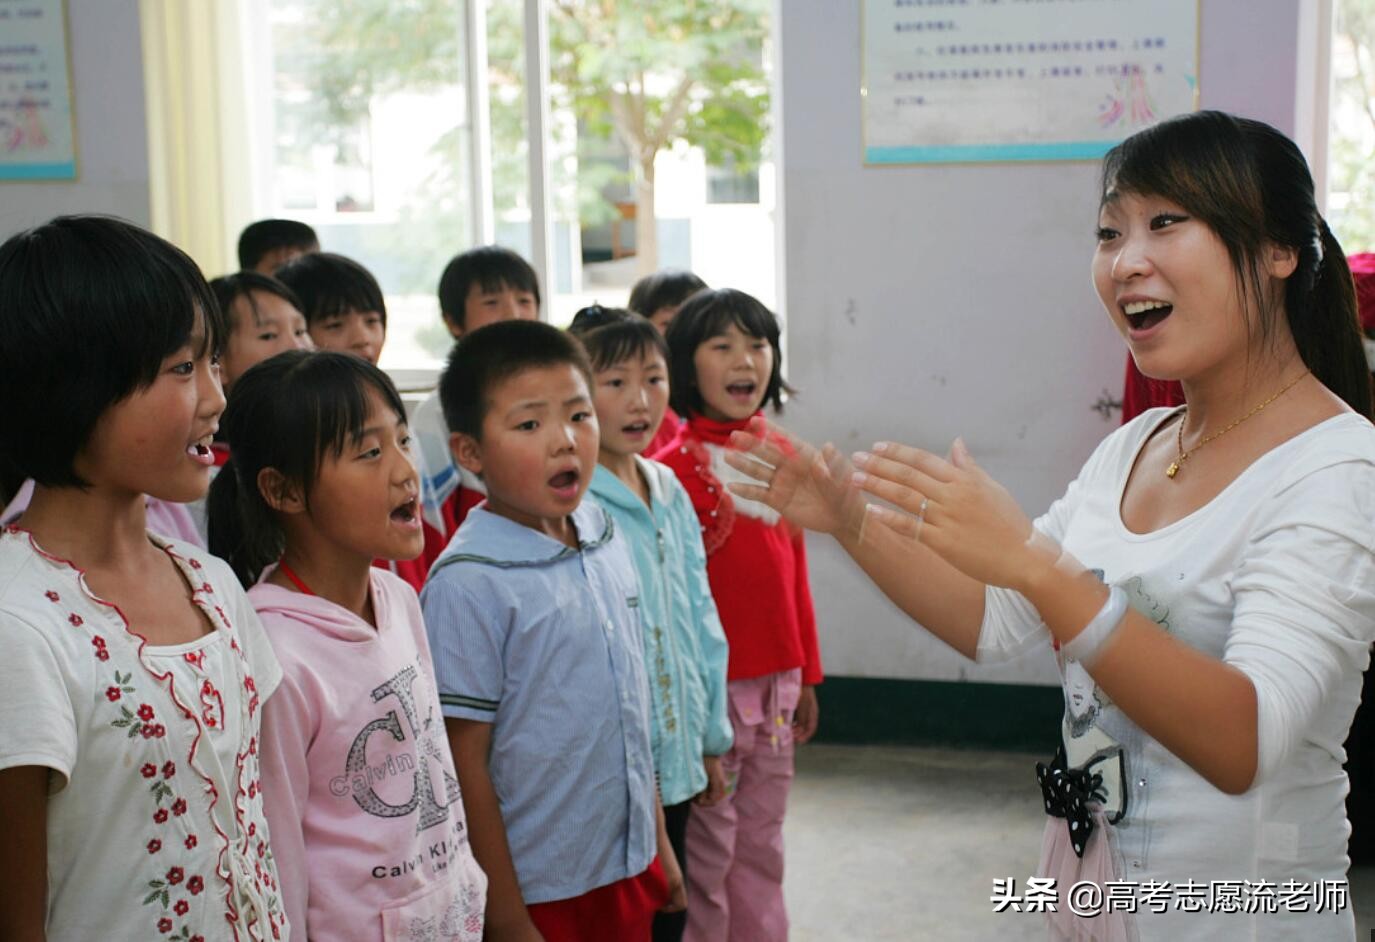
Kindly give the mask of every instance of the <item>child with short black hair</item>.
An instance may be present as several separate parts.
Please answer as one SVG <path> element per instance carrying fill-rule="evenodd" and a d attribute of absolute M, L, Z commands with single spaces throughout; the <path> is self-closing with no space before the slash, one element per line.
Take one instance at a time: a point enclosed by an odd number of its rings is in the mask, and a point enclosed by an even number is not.
<path fill-rule="evenodd" d="M 721 758 L 732 746 L 733 734 L 726 708 L 727 646 L 708 581 L 700 527 L 690 499 L 670 468 L 641 456 L 645 442 L 659 422 L 668 402 L 667 347 L 660 332 L 648 321 L 623 310 L 592 307 L 578 312 L 569 329 L 586 347 L 595 372 L 593 395 L 600 431 L 598 462 L 590 492 L 607 510 L 631 549 L 641 585 L 640 605 L 646 666 L 650 673 L 652 750 L 670 844 L 684 872 L 686 829 L 694 803 L 711 806 L 724 798 L 726 787 Z M 654 925 L 653 942 L 677 942 L 682 936 L 687 912 L 657 914 Z"/>
<path fill-rule="evenodd" d="M 627 307 L 649 320 L 661 333 L 666 332 L 672 320 L 684 302 L 708 287 L 702 279 L 690 271 L 675 269 L 665 269 L 642 278 L 633 286 Z M 656 456 L 677 434 L 683 419 L 671 405 L 665 409 L 664 416 L 643 453 L 648 457 Z"/>
<path fill-rule="evenodd" d="M 0 857 L 0 937 L 8 939 L 286 939 L 287 925 L 258 784 L 259 709 L 277 688 L 281 672 L 256 615 L 227 565 L 207 552 L 148 532 L 145 493 L 171 503 L 203 497 L 213 461 L 209 445 L 224 403 L 214 361 L 223 328 L 214 298 L 192 259 L 169 243 L 128 223 L 108 217 L 61 217 L 10 238 L 0 248 L 0 462 L 36 481 L 32 500 L 18 522 L 0 530 L 0 820 L 7 847 Z"/>
<path fill-rule="evenodd" d="M 537 274 L 527 261 L 514 251 L 498 245 L 488 245 L 468 250 L 453 257 L 442 274 L 438 288 L 438 294 L 442 317 L 451 334 L 458 339 L 465 333 L 499 321 L 513 319 L 538 319 L 541 302 Z"/>
<path fill-rule="evenodd" d="M 766 404 L 779 412 L 784 392 L 792 391 L 782 377 L 779 323 L 758 299 L 735 289 L 701 291 L 686 302 L 669 326 L 671 402 L 687 418 L 676 439 L 655 457 L 674 469 L 689 494 L 700 521 L 712 591 L 729 644 L 728 693 L 735 743 L 722 762 L 733 788 L 727 800 L 714 807 L 695 809 L 688 825 L 689 919 L 685 938 L 698 942 L 759 942 L 786 939 L 788 923 L 782 891 L 783 859 L 782 825 L 794 767 L 794 744 L 808 741 L 816 729 L 818 710 L 814 688 L 823 678 L 802 535 L 765 504 L 730 494 L 727 484 L 750 479 L 725 462 L 731 432 L 745 429 Z"/>
<path fill-rule="evenodd" d="M 313 347 L 300 300 L 290 288 L 273 277 L 249 269 L 210 280 L 210 286 L 226 322 L 226 341 L 220 360 L 221 381 L 226 393 L 241 374 L 255 364 L 290 349 L 309 349 Z"/>
<path fill-rule="evenodd" d="M 301 255 L 320 251 L 320 246 L 316 232 L 307 224 L 295 220 L 283 219 L 264 219 L 250 224 L 242 230 L 238 243 L 237 251 L 241 270 L 250 270 L 269 275 L 288 262 Z"/>
<path fill-rule="evenodd" d="M 316 252 L 302 255 L 275 271 L 275 277 L 293 291 L 300 300 L 312 340 L 318 349 L 354 353 L 376 365 L 385 340 L 387 317 L 382 290 L 374 277 L 364 266 L 349 258 L 333 253 Z"/>
<path fill-rule="evenodd" d="M 647 319 L 662 333 L 666 332 L 673 318 L 681 307 L 690 297 L 708 288 L 707 284 L 693 272 L 679 269 L 664 269 L 640 278 L 632 288 L 628 302 L 629 309 Z"/>
<path fill-rule="evenodd" d="M 672 878 L 677 870 L 657 810 L 635 569 L 608 516 L 594 501 L 582 501 L 597 462 L 598 427 L 589 389 L 590 367 L 577 341 L 551 326 L 531 321 L 506 321 L 466 334 L 454 348 L 439 386 L 456 460 L 487 483 L 488 501 L 471 512 L 431 572 L 421 597 L 446 721 L 477 857 L 489 879 L 487 917 L 490 937 L 556 940 L 644 939 L 668 894 L 656 847 Z"/>
<path fill-rule="evenodd" d="M 235 454 L 212 486 L 210 534 L 215 551 L 231 561 L 263 622 L 283 667 L 282 685 L 264 712 L 260 750 L 263 787 L 286 908 L 298 938 L 374 940 L 421 937 L 413 926 L 426 926 L 425 938 L 453 942 L 480 942 L 485 882 L 470 849 L 459 789 L 442 729 L 429 648 L 415 592 L 400 579 L 371 565 L 374 559 L 412 558 L 421 548 L 417 482 L 401 398 L 385 373 L 358 357 L 334 352 L 288 351 L 253 367 L 236 383 L 224 415 L 224 430 Z"/>
<path fill-rule="evenodd" d="M 455 339 L 489 324 L 511 319 L 538 320 L 541 301 L 538 279 L 530 264 L 514 251 L 495 244 L 471 249 L 454 256 L 443 271 L 438 288 L 438 299 L 444 324 Z M 412 424 L 416 442 L 416 453 L 422 477 L 422 495 L 427 536 L 426 550 L 409 567 L 417 587 L 423 584 L 425 574 L 471 510 L 485 498 L 487 492 L 481 481 L 454 462 L 449 446 L 449 429 L 445 422 L 438 390 L 415 407 Z"/>

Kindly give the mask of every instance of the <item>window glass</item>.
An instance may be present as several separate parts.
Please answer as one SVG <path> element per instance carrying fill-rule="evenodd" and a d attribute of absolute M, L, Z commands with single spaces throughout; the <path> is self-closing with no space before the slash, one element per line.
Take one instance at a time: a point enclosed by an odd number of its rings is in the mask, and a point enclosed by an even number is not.
<path fill-rule="evenodd" d="M 435 287 L 448 258 L 471 245 L 471 140 L 465 77 L 465 0 L 412 0 L 404 5 L 382 0 L 274 0 L 266 5 L 266 29 L 255 40 L 269 45 L 270 87 L 271 168 L 263 201 L 270 215 L 299 219 L 316 228 L 323 249 L 352 257 L 369 269 L 382 285 L 388 308 L 388 334 L 380 363 L 390 369 L 421 369 L 438 366 L 451 343 L 439 317 Z"/>
<path fill-rule="evenodd" d="M 1335 7 L 1335 33 L 1331 53 L 1333 80 L 1330 121 L 1328 217 L 1334 233 L 1347 253 L 1375 251 L 1375 164 L 1370 157 L 1375 151 L 1375 3 L 1370 0 L 1337 0 Z"/>

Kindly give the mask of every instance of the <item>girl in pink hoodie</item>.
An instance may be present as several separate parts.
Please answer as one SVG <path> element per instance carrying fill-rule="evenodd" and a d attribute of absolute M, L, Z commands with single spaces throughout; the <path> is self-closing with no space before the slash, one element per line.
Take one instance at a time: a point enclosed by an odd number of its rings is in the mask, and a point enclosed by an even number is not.
<path fill-rule="evenodd" d="M 419 489 L 402 402 L 385 373 L 358 357 L 341 353 L 289 351 L 253 367 L 238 378 L 221 422 L 233 455 L 213 485 L 208 507 L 211 550 L 230 561 L 261 618 L 283 669 L 284 679 L 264 718 L 260 749 L 263 796 L 286 907 L 296 934 L 317 940 L 481 940 L 486 881 L 471 852 L 459 789 L 444 731 L 417 594 L 399 578 L 372 565 L 373 559 L 413 559 L 422 549 Z"/>

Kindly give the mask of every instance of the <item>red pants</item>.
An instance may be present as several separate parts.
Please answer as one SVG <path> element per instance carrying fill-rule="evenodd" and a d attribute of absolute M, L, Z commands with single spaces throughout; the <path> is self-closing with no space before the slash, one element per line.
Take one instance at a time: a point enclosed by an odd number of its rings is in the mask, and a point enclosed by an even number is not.
<path fill-rule="evenodd" d="M 649 942 L 654 914 L 668 901 L 668 884 L 657 856 L 645 871 L 570 899 L 527 905 L 527 912 L 546 942 Z"/>

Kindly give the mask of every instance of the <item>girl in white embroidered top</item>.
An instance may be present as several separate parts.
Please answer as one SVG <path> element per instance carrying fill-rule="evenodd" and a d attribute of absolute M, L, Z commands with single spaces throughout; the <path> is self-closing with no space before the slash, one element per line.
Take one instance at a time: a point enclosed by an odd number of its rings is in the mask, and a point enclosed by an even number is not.
<path fill-rule="evenodd" d="M 1104 440 L 1060 501 L 1033 523 L 957 440 L 948 459 L 890 442 L 855 456 L 856 473 L 808 448 L 788 458 L 748 434 L 736 439 L 765 463 L 733 455 L 760 483 L 739 488 L 806 526 L 833 533 L 885 593 L 922 625 L 970 659 L 1004 658 L 1041 644 L 1054 649 L 1066 692 L 1062 752 L 1039 771 L 1048 814 L 1041 875 L 1057 879 L 1062 902 L 1051 923 L 1056 938 L 1221 939 L 1354 938 L 1347 892 L 1344 741 L 1375 632 L 1375 431 L 1349 268 L 1315 205 L 1311 177 L 1295 144 L 1263 123 L 1206 111 L 1167 121 L 1127 139 L 1106 157 L 1092 280 L 1144 375 L 1183 382 L 1187 406 L 1148 411 Z M 1069 912 L 1063 895 L 1080 879 L 1134 885 L 1135 912 L 1080 919 Z M 856 486 L 896 506 L 866 510 Z"/>
<path fill-rule="evenodd" d="M 0 828 L 8 843 L 0 859 L 0 937 L 9 940 L 280 940 L 289 937 L 259 791 L 257 750 L 261 708 L 281 673 L 252 607 L 227 566 L 198 548 L 154 536 L 145 530 L 145 495 L 180 503 L 204 496 L 213 462 L 210 445 L 223 404 L 215 353 L 221 334 L 218 308 L 194 261 L 168 243 L 119 219 L 65 216 L 11 238 L 0 249 L 0 461 L 36 482 L 33 500 L 16 523 L 0 531 Z"/>

